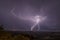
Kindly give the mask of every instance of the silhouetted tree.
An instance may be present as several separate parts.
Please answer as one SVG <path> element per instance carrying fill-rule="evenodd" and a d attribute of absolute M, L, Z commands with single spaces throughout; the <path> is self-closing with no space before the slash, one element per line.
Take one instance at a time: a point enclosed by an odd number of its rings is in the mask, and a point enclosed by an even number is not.
<path fill-rule="evenodd" d="M 4 30 L 3 25 L 0 25 L 0 31 L 3 31 Z"/>

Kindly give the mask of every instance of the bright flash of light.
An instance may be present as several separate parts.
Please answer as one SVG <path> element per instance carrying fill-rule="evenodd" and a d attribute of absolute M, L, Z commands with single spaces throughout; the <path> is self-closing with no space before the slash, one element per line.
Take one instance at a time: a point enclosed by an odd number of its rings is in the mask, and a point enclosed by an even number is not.
<path fill-rule="evenodd" d="M 35 22 L 38 23 L 40 22 L 40 16 L 36 16 L 35 18 Z"/>
<path fill-rule="evenodd" d="M 38 23 L 36 23 L 31 27 L 31 31 L 33 31 L 33 29 L 34 29 L 37 24 L 38 26 L 37 32 L 38 31 L 40 30 L 40 27 Z"/>
<path fill-rule="evenodd" d="M 34 24 L 31 28 L 31 31 L 33 31 L 33 30 L 36 26 L 37 24 L 38 30 L 39 32 L 40 29 L 40 25 L 38 24 L 42 22 L 46 19 L 46 15 L 45 17 L 38 15 L 35 16 L 31 15 L 33 16 L 28 16 L 16 15 L 14 12 L 15 8 L 14 7 L 11 11 L 12 15 L 18 18 L 18 19 L 27 20 L 34 22 Z"/>
<path fill-rule="evenodd" d="M 35 16 L 34 19 L 35 24 L 31 27 L 31 31 L 33 31 L 33 29 L 34 29 L 37 24 L 38 26 L 38 32 L 40 29 L 39 23 L 43 21 L 45 18 L 46 17 L 39 16 Z"/>

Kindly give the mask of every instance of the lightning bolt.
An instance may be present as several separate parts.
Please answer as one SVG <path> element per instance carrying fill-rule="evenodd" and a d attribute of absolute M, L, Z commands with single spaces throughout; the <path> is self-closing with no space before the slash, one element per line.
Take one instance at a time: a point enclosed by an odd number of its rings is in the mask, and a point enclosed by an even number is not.
<path fill-rule="evenodd" d="M 33 30 L 36 26 L 37 24 L 38 26 L 38 30 L 37 31 L 41 30 L 40 29 L 39 23 L 36 23 L 31 27 L 31 31 L 33 31 Z"/>

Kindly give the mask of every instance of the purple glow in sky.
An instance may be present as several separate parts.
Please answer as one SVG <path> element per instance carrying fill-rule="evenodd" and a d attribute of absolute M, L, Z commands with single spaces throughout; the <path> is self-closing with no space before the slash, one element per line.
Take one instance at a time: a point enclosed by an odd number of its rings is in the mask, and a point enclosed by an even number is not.
<path fill-rule="evenodd" d="M 41 15 L 36 14 L 36 16 L 32 15 L 30 14 L 32 13 L 27 13 L 31 15 L 25 15 L 21 16 L 21 14 L 17 15 L 14 13 L 15 8 L 14 7 L 11 11 L 11 12 L 13 16 L 18 18 L 19 19 L 26 21 L 27 20 L 33 22 L 34 24 L 31 28 L 31 30 L 32 32 L 36 25 L 37 25 L 47 18 L 47 16 L 44 17 Z M 40 29 L 40 25 L 38 28 L 38 32 Z M 37 31 L 37 30 L 36 29 L 36 31 Z"/>
<path fill-rule="evenodd" d="M 39 22 L 39 24 L 40 26 L 39 27 L 40 27 L 40 30 L 39 31 L 60 31 L 60 1 L 57 1 L 57 0 L 0 0 L 0 24 L 3 24 L 4 25 L 4 27 L 6 30 L 12 30 L 13 31 L 13 29 L 17 31 L 31 31 L 31 26 L 35 25 L 36 21 L 37 21 L 37 24 Z M 38 18 L 35 18 L 38 15 L 39 17 Z M 39 19 L 39 17 L 41 16 L 41 19 Z M 37 28 L 38 26 L 36 25 L 36 27 L 35 28 Z M 43 19 L 43 20 L 42 19 Z M 42 20 L 42 21 L 41 21 Z"/>
<path fill-rule="evenodd" d="M 31 31 L 33 31 L 34 27 L 47 18 L 45 17 L 43 17 L 39 15 L 40 16 L 36 15 L 38 16 L 30 16 L 26 15 L 25 17 L 25 14 L 23 18 L 23 16 L 20 16 L 20 13 L 18 17 L 13 11 L 13 8 L 11 11 L 12 15 L 20 19 L 25 21 L 26 20 L 34 22 L 34 24 L 31 28 Z M 40 29 L 40 25 L 38 28 L 38 32 Z M 27 16 L 29 17 L 26 17 Z"/>

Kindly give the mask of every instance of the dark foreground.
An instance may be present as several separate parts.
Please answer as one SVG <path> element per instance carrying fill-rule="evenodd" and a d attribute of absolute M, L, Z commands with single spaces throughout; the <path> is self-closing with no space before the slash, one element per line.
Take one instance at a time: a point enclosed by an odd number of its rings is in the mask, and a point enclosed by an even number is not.
<path fill-rule="evenodd" d="M 60 32 L 33 32 L 23 31 L 25 32 L 19 31 L 0 31 L 0 40 L 41 40 L 39 39 L 43 40 L 41 39 L 46 40 L 56 40 L 60 39 Z"/>

